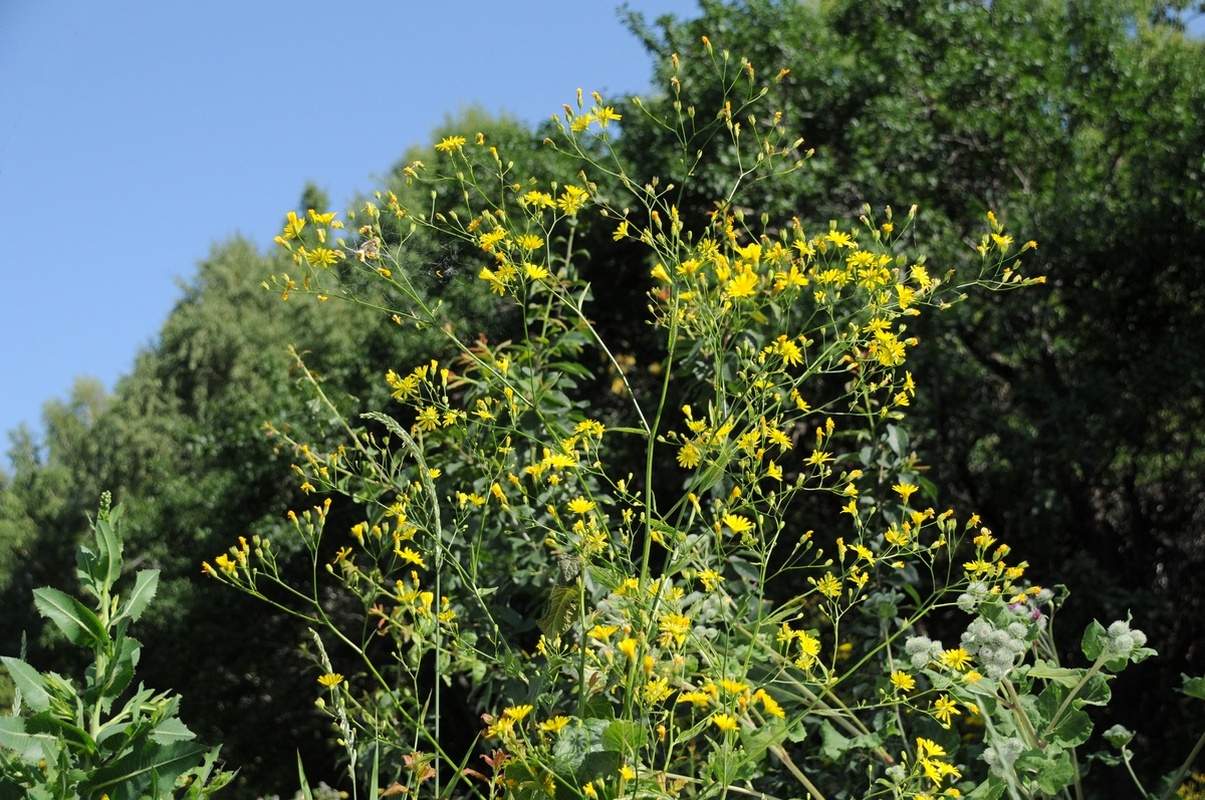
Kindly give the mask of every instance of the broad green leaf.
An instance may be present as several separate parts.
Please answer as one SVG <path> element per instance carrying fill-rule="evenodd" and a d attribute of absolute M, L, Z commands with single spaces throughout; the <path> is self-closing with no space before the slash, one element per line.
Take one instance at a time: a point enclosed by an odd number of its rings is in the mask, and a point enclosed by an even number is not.
<path fill-rule="evenodd" d="M 577 586 L 557 586 L 552 589 L 547 612 L 537 623 L 544 635 L 553 638 L 558 637 L 570 628 L 578 610 L 579 592 Z"/>
<path fill-rule="evenodd" d="M 6 716 L 0 716 L 0 747 L 15 751 L 25 760 L 35 760 L 44 757 L 49 761 L 58 751 L 58 739 L 54 735 L 44 732 L 29 732 L 26 727 L 26 718 Z"/>
<path fill-rule="evenodd" d="M 1048 795 L 1055 795 L 1071 784 L 1075 777 L 1075 768 L 1066 752 L 1060 752 L 1044 761 L 1038 770 L 1037 777 L 1039 788 Z"/>
<path fill-rule="evenodd" d="M 642 725 L 634 721 L 614 719 L 602 733 L 601 742 L 604 750 L 630 755 L 635 753 L 646 744 L 648 737 L 648 730 Z"/>
<path fill-rule="evenodd" d="M 50 697 L 44 679 L 38 671 L 21 659 L 5 656 L 2 660 L 10 675 L 25 704 L 35 712 L 45 711 L 49 709 L 50 703 Z"/>
<path fill-rule="evenodd" d="M 66 742 L 77 750 L 81 750 L 85 753 L 90 755 L 95 753 L 97 749 L 96 743 L 90 735 L 81 727 L 70 721 L 61 719 L 50 712 L 45 710 L 26 719 L 25 729 L 28 734 L 44 734 L 53 736 L 58 740 Z"/>
<path fill-rule="evenodd" d="M 1085 630 L 1081 643 L 1082 651 L 1087 659 L 1093 662 L 1100 656 L 1108 639 L 1107 630 L 1097 621 L 1093 620 Z"/>
<path fill-rule="evenodd" d="M 987 780 L 980 784 L 966 796 L 967 800 L 998 800 L 1003 797 L 1005 789 L 1007 788 L 1006 782 L 1002 779 L 991 775 Z"/>
<path fill-rule="evenodd" d="M 80 646 L 92 648 L 108 642 L 108 634 L 96 614 L 74 598 L 56 589 L 45 587 L 34 590 L 35 604 L 42 616 L 52 621 L 71 642 Z"/>

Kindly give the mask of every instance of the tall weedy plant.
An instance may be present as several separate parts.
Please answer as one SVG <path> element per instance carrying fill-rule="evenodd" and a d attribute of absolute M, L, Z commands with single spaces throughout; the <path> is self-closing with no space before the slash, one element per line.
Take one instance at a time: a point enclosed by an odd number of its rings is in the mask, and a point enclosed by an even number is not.
<path fill-rule="evenodd" d="M 611 145 L 621 116 L 598 95 L 576 97 L 545 144 L 579 166 L 554 183 L 523 175 L 483 134 L 446 136 L 436 145 L 437 161 L 405 166 L 408 202 L 387 191 L 351 214 L 291 213 L 278 241 L 297 266 L 264 284 L 281 293 L 368 304 L 396 323 L 443 329 L 449 349 L 418 364 L 381 365 L 395 404 L 347 419 L 298 355 L 299 373 L 317 408 L 343 430 L 335 445 L 298 441 L 285 427 L 268 429 L 294 456 L 303 491 L 328 494 L 322 504 L 290 516 L 313 564 L 311 584 L 298 586 L 281 571 L 278 543 L 252 536 L 203 567 L 208 574 L 304 617 L 315 629 L 323 706 L 331 713 L 355 780 L 385 794 L 537 798 L 700 797 L 1043 797 L 1074 792 L 1091 723 L 1083 707 L 1106 701 L 1111 673 L 1152 653 L 1125 621 L 1091 629 L 1084 643 L 1090 667 L 1062 667 L 1050 639 L 1055 593 L 1025 583 L 1025 569 L 979 520 L 939 508 L 907 436 L 907 413 L 917 387 L 908 365 L 917 317 L 959 302 L 970 291 L 999 291 L 1041 282 L 1018 272 L 1019 246 L 988 213 L 973 274 L 930 267 L 906 246 L 914 216 L 865 210 L 854 226 L 769 218 L 741 205 L 743 190 L 804 168 L 809 154 L 765 100 L 754 69 L 703 44 L 726 95 L 720 107 L 695 108 L 676 76 L 666 117 L 635 100 L 633 108 L 678 137 L 680 181 L 688 181 L 705 142 L 720 141 L 732 176 L 707 209 L 680 208 L 681 187 L 662 177 L 631 175 Z M 656 357 L 644 364 L 599 333 L 584 231 L 601 229 L 646 254 L 647 323 L 660 339 Z M 497 296 L 502 337 L 480 337 L 439 300 L 402 256 L 435 237 L 478 253 L 477 279 Z M 335 502 L 363 518 L 328 532 Z M 462 742 L 464 705 L 482 713 Z"/>

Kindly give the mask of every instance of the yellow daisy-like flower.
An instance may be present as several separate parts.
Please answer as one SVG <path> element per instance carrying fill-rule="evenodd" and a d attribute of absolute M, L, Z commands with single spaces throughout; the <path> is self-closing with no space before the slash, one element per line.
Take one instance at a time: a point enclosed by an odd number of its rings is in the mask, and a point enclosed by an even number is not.
<path fill-rule="evenodd" d="M 435 149 L 441 152 L 448 153 L 454 150 L 459 150 L 468 142 L 464 136 L 455 135 L 446 137 L 435 145 Z"/>
<path fill-rule="evenodd" d="M 960 715 L 962 711 L 959 711 L 955 702 L 951 700 L 948 696 L 942 695 L 933 703 L 933 714 L 945 727 L 949 727 L 953 715 Z"/>
<path fill-rule="evenodd" d="M 909 483 L 899 483 L 892 486 L 893 491 L 900 495 L 904 503 L 908 502 L 911 495 L 917 491 L 919 487 Z"/>
<path fill-rule="evenodd" d="M 756 273 L 751 270 L 743 270 L 725 285 L 725 293 L 727 297 L 734 298 L 739 298 L 750 297 L 755 293 L 758 282 L 758 277 Z"/>
<path fill-rule="evenodd" d="M 583 497 L 578 497 L 568 502 L 568 509 L 573 513 L 583 515 L 591 511 L 596 507 L 596 503 Z"/>
<path fill-rule="evenodd" d="M 906 673 L 896 670 L 891 673 L 890 680 L 892 685 L 898 690 L 904 692 L 910 692 L 914 690 L 916 685 L 914 678 Z"/>
<path fill-rule="evenodd" d="M 754 523 L 744 516 L 733 514 L 729 514 L 724 517 L 723 523 L 734 532 L 739 534 L 744 533 L 754 528 Z"/>
<path fill-rule="evenodd" d="M 563 715 L 557 715 L 548 720 L 540 723 L 538 727 L 542 731 L 552 733 L 558 732 L 567 725 L 571 721 L 570 717 Z"/>
<path fill-rule="evenodd" d="M 945 649 L 939 657 L 939 662 L 946 667 L 961 672 L 965 671 L 971 665 L 970 657 L 966 650 L 962 648 Z"/>
<path fill-rule="evenodd" d="M 394 553 L 405 562 L 418 566 L 426 570 L 426 564 L 419 553 L 408 546 L 399 550 L 395 548 Z"/>
<path fill-rule="evenodd" d="M 712 716 L 712 722 L 721 730 L 727 732 L 735 732 L 738 727 L 738 722 L 735 716 L 724 713 L 717 713 Z"/>
<path fill-rule="evenodd" d="M 517 722 L 523 719 L 533 710 L 533 706 L 528 703 L 523 705 L 515 706 L 506 708 L 503 712 L 504 717 L 513 720 Z"/>
<path fill-rule="evenodd" d="M 701 462 L 701 454 L 697 445 L 693 443 L 686 443 L 679 451 L 677 455 L 677 460 L 680 466 L 690 469 L 697 467 Z"/>
<path fill-rule="evenodd" d="M 326 673 L 317 679 L 320 684 L 328 688 L 333 688 L 344 682 L 344 677 L 342 674 L 334 673 Z"/>

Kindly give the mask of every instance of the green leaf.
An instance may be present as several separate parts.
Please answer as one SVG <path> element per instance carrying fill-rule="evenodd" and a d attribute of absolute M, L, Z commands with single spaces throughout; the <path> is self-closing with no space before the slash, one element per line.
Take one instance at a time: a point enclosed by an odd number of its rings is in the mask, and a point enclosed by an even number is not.
<path fill-rule="evenodd" d="M 1095 662 L 1102 652 L 1108 639 L 1107 631 L 1098 621 L 1093 620 L 1085 630 L 1081 643 L 1082 652 L 1090 661 Z"/>
<path fill-rule="evenodd" d="M 1182 672 L 1182 686 L 1179 691 L 1193 698 L 1205 700 L 1205 677 L 1190 677 Z"/>
<path fill-rule="evenodd" d="M 94 526 L 99 548 L 98 559 L 98 565 L 104 572 L 96 577 L 104 582 L 104 586 L 112 587 L 120 576 L 122 564 L 122 556 L 123 544 L 111 519 L 98 518 Z"/>
<path fill-rule="evenodd" d="M 25 704 L 31 709 L 36 712 L 49 710 L 50 705 L 50 696 L 43 678 L 39 672 L 21 659 L 5 656 L 2 660 L 10 675 Z"/>
<path fill-rule="evenodd" d="M 558 637 L 570 628 L 578 610 L 579 593 L 577 586 L 557 586 L 552 589 L 547 612 L 537 623 L 544 635 L 550 637 Z"/>
<path fill-rule="evenodd" d="M 126 618 L 133 622 L 138 620 L 156 594 L 160 571 L 156 570 L 143 570 L 138 572 L 135 579 L 135 584 L 130 594 L 118 612 L 117 619 Z"/>
<path fill-rule="evenodd" d="M 1055 795 L 1071 784 L 1075 777 L 1075 769 L 1067 752 L 1061 752 L 1042 763 L 1037 772 L 1037 777 L 1039 788 L 1048 795 Z"/>
<path fill-rule="evenodd" d="M 1037 660 L 1028 672 L 1029 677 L 1054 681 L 1069 688 L 1074 687 L 1082 678 L 1086 670 L 1082 669 L 1065 668 L 1052 666 L 1044 660 Z"/>
<path fill-rule="evenodd" d="M 81 795 L 109 793 L 111 800 L 140 800 L 151 786 L 172 787 L 179 776 L 200 762 L 207 750 L 204 746 L 183 742 L 176 742 L 166 745 L 147 742 L 144 746 L 94 771 L 80 787 Z"/>
<path fill-rule="evenodd" d="M 644 726 L 634 721 L 614 719 L 602 733 L 601 742 L 604 750 L 630 755 L 635 754 L 647 743 L 648 731 Z"/>
<path fill-rule="evenodd" d="M 61 719 L 47 710 L 34 715 L 26 719 L 25 731 L 30 734 L 53 736 L 56 740 L 66 742 L 76 750 L 91 755 L 97 751 L 96 741 L 81 727 L 70 721 Z"/>
<path fill-rule="evenodd" d="M 190 730 L 186 726 L 180 719 L 174 717 L 165 720 L 158 724 L 149 734 L 149 738 L 153 741 L 160 744 L 166 744 L 173 741 L 191 741 L 196 735 Z"/>
<path fill-rule="evenodd" d="M 972 791 L 966 795 L 966 800 L 998 800 L 1003 797 L 1005 789 L 1007 788 L 1006 782 L 1002 779 L 995 776 L 990 776 L 986 781 L 980 784 Z"/>
<path fill-rule="evenodd" d="M 57 753 L 58 745 L 58 738 L 45 732 L 31 733 L 26 728 L 26 718 L 6 716 L 0 716 L 0 747 L 20 753 L 23 760 L 34 761 L 43 757 L 50 761 L 51 755 Z"/>
<path fill-rule="evenodd" d="M 108 634 L 96 614 L 74 598 L 56 589 L 45 587 L 34 590 L 35 605 L 42 616 L 52 621 L 71 642 L 80 646 L 93 648 L 108 642 Z"/>

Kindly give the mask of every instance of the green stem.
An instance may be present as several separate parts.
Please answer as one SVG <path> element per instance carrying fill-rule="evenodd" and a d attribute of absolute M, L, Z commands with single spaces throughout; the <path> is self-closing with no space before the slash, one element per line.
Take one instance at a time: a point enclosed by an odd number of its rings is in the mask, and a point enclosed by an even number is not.
<path fill-rule="evenodd" d="M 1087 683 L 1103 666 L 1106 660 L 1106 655 L 1103 651 L 1081 679 L 1063 700 L 1048 724 L 1043 734 L 1044 739 L 1050 735 L 1074 699 Z"/>
<path fill-rule="evenodd" d="M 1201 734 L 1192 750 L 1179 768 L 1162 796 L 1160 800 L 1170 800 L 1182 783 L 1197 758 L 1205 747 L 1205 733 Z"/>

